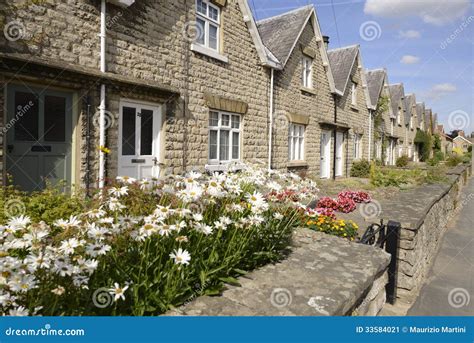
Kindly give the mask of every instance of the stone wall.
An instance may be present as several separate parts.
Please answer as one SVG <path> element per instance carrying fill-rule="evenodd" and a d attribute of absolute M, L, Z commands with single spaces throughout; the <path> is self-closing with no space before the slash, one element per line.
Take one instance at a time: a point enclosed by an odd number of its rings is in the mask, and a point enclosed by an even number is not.
<path fill-rule="evenodd" d="M 176 310 L 169 312 L 168 316 L 331 316 L 358 315 L 378 315 L 385 302 L 385 286 L 387 282 L 387 267 L 391 257 L 382 250 L 306 229 L 296 230 L 294 238 L 294 246 L 288 258 L 274 265 L 269 265 L 238 279 L 242 287 L 229 286 L 220 297 L 203 296 Z"/>
<path fill-rule="evenodd" d="M 459 166 L 451 171 L 448 176 L 449 182 L 442 184 L 428 185 L 404 192 L 391 200 L 381 201 L 382 215 L 385 220 L 392 220 L 401 221 L 402 227 L 400 238 L 400 248 L 398 254 L 398 262 L 397 297 L 403 303 L 412 303 L 418 295 L 419 291 L 425 280 L 434 258 L 439 248 L 440 242 L 450 222 L 454 220 L 459 210 L 461 189 L 466 183 L 470 168 Z"/>

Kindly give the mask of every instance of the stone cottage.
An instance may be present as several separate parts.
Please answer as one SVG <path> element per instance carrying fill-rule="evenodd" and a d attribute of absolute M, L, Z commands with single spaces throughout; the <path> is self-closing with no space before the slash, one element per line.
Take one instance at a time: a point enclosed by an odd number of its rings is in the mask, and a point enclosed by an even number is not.
<path fill-rule="evenodd" d="M 343 142 L 335 145 L 342 146 L 340 153 L 342 162 L 340 162 L 339 173 L 342 176 L 348 176 L 351 168 L 354 161 L 369 160 L 369 146 L 370 136 L 372 132 L 369 109 L 372 109 L 359 46 L 355 45 L 338 49 L 328 50 L 329 61 L 337 92 L 335 98 L 336 103 L 334 116 L 337 124 L 333 131 L 339 138 L 335 139 Z"/>
<path fill-rule="evenodd" d="M 391 131 L 393 127 L 393 122 L 394 118 L 390 98 L 388 75 L 385 69 L 367 70 L 366 73 L 366 77 L 368 89 L 372 106 L 375 107 L 373 121 L 374 129 L 373 153 L 371 158 L 384 163 L 385 165 L 389 164 L 389 155 L 388 151 L 393 135 Z"/>
<path fill-rule="evenodd" d="M 280 65 L 273 72 L 273 89 L 272 120 L 273 124 L 271 165 L 273 169 L 300 171 L 318 175 L 322 178 L 347 175 L 342 169 L 342 160 L 345 155 L 341 138 L 336 145 L 337 157 L 334 165 L 334 133 L 333 128 L 337 127 L 334 116 L 334 97 L 336 92 L 328 60 L 324 38 L 321 33 L 314 7 L 311 5 L 257 22 L 259 33 L 265 46 Z"/>
<path fill-rule="evenodd" d="M 395 164 L 397 159 L 401 157 L 405 154 L 406 144 L 405 137 L 406 139 L 405 114 L 406 108 L 404 87 L 402 83 L 389 86 L 392 108 L 395 118 L 394 122 L 394 126 L 392 130 L 394 138 L 392 144 L 393 144 L 390 148 L 391 152 L 390 157 L 390 164 L 393 165 Z"/>
<path fill-rule="evenodd" d="M 99 186 L 118 175 L 127 175 L 142 178 L 206 167 L 210 170 L 224 169 L 230 163 L 266 161 L 268 154 L 269 128 L 268 116 L 269 100 L 269 66 L 272 66 L 255 30 L 252 15 L 245 0 L 127 1 L 119 0 L 18 3 L 12 0 L 7 0 L 0 10 L 0 20 L 5 26 L 6 39 L 0 40 L 0 105 L 0 118 L 3 124 L 1 140 L 2 175 L 11 174 L 15 183 L 25 190 L 37 190 L 42 188 L 46 179 L 53 181 L 64 179 L 68 185 L 79 185 L 83 188 Z"/>
<path fill-rule="evenodd" d="M 419 157 L 418 151 L 414 142 L 416 135 L 417 118 L 416 103 L 416 99 L 415 94 L 408 94 L 405 98 L 405 109 L 406 107 L 405 116 L 405 155 L 412 161 L 419 161 L 418 155 Z"/>

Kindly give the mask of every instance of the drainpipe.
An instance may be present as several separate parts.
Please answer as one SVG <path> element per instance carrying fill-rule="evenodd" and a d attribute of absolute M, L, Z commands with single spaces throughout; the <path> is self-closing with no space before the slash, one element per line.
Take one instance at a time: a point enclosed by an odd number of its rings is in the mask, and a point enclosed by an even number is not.
<path fill-rule="evenodd" d="M 271 75 L 270 76 L 270 87 L 269 108 L 269 140 L 268 153 L 269 151 L 268 158 L 268 169 L 272 171 L 272 156 L 273 134 L 273 114 L 274 108 L 273 110 L 274 88 L 274 70 L 272 67 L 270 70 Z"/>
<path fill-rule="evenodd" d="M 100 44 L 100 71 L 105 74 L 106 70 L 106 0 L 101 0 L 101 11 Z M 99 147 L 105 147 L 105 119 L 106 87 L 103 83 L 100 90 L 100 104 L 99 109 L 100 113 L 99 120 Z M 99 188 L 103 190 L 105 183 L 105 155 L 101 148 L 99 151 Z"/>
<path fill-rule="evenodd" d="M 334 140 L 333 163 L 333 180 L 336 180 L 336 169 L 337 161 L 336 163 L 337 155 L 337 125 L 336 127 L 337 119 L 337 95 L 335 94 L 333 94 L 334 102 L 334 121 L 335 125 L 334 132 Z"/>
<path fill-rule="evenodd" d="M 371 109 L 369 112 L 369 140 L 368 155 L 368 159 L 369 163 L 371 161 L 372 143 L 372 132 L 373 112 Z"/>

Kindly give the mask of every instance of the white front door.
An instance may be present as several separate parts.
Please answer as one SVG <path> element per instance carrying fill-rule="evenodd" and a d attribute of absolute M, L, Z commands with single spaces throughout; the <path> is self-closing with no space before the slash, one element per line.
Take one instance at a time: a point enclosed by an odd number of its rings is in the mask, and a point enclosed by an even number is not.
<path fill-rule="evenodd" d="M 321 163 L 320 167 L 321 169 L 321 178 L 329 178 L 330 176 L 330 147 L 331 133 L 328 131 L 322 131 L 321 136 L 321 143 L 320 147 Z"/>
<path fill-rule="evenodd" d="M 343 145 L 344 137 L 343 133 L 339 132 L 337 132 L 336 137 L 336 176 L 342 176 L 343 174 Z"/>
<path fill-rule="evenodd" d="M 129 102 L 121 102 L 120 107 L 119 130 L 119 151 L 118 172 L 119 176 L 129 176 L 137 179 L 154 178 L 159 177 L 160 171 L 159 163 L 161 158 L 160 153 L 160 141 L 162 122 L 162 109 L 160 105 L 153 106 L 153 105 Z"/>

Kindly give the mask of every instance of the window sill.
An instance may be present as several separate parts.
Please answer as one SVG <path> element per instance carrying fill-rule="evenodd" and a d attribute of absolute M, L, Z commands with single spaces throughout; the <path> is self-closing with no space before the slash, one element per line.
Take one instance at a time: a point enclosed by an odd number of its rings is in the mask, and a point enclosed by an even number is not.
<path fill-rule="evenodd" d="M 230 163 L 216 164 L 207 164 L 205 167 L 206 171 L 213 172 L 222 172 L 237 171 L 242 170 L 246 167 L 243 163 L 239 162 L 228 162 Z"/>
<path fill-rule="evenodd" d="M 308 163 L 304 161 L 289 161 L 287 164 L 287 168 L 305 168 L 309 167 Z"/>
<path fill-rule="evenodd" d="M 227 57 L 220 54 L 216 51 L 213 50 L 194 43 L 192 44 L 191 45 L 191 50 L 197 53 L 207 56 L 224 63 L 228 63 L 229 61 Z"/>
<path fill-rule="evenodd" d="M 359 111 L 359 110 L 356 106 L 356 105 L 351 104 L 350 108 L 354 111 L 360 112 Z"/>
<path fill-rule="evenodd" d="M 312 88 L 302 87 L 300 88 L 302 93 L 306 93 L 308 94 L 315 95 L 317 94 L 315 89 Z"/>

